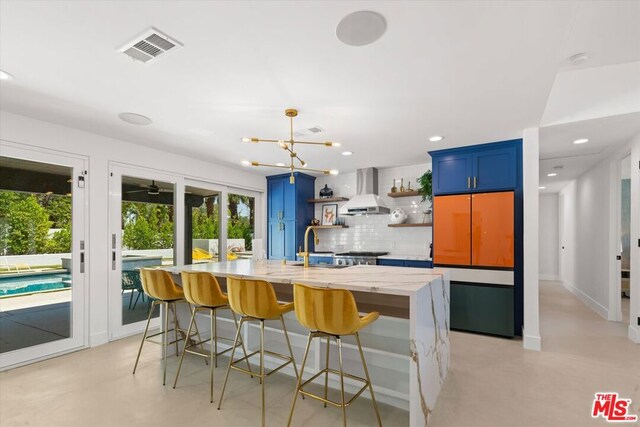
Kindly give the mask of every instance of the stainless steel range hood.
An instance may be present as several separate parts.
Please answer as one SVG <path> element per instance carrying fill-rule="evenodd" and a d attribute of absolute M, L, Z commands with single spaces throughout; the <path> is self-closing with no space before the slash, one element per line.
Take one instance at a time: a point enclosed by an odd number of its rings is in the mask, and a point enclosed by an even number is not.
<path fill-rule="evenodd" d="M 339 215 L 348 215 L 353 216 L 358 215 L 381 214 L 388 214 L 390 211 L 381 200 L 377 193 L 378 183 L 378 172 L 376 168 L 367 168 L 365 169 L 358 169 L 356 173 L 357 177 L 357 195 L 343 205 L 339 210 Z"/>

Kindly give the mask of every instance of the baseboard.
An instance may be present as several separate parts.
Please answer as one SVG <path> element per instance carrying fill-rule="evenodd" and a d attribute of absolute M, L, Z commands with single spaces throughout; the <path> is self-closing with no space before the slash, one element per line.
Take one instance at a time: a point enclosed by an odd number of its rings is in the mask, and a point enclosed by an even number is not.
<path fill-rule="evenodd" d="M 628 336 L 630 340 L 637 344 L 640 344 L 640 327 L 632 325 L 629 325 L 628 332 Z"/>
<path fill-rule="evenodd" d="M 558 275 L 549 275 L 539 274 L 539 280 L 544 281 L 560 281 L 560 279 Z"/>
<path fill-rule="evenodd" d="M 585 293 L 579 289 L 575 287 L 570 283 L 563 281 L 564 287 L 576 296 L 586 305 L 593 310 L 602 317 L 607 320 L 609 319 L 609 313 L 608 309 L 593 299 Z"/>
<path fill-rule="evenodd" d="M 108 332 L 107 331 L 104 331 L 93 334 L 90 335 L 90 347 L 95 347 L 100 345 L 107 344 L 109 341 L 108 336 Z"/>
<path fill-rule="evenodd" d="M 538 335 L 528 335 L 524 329 L 523 332 L 523 348 L 527 350 L 540 351 L 541 351 L 541 337 Z"/>

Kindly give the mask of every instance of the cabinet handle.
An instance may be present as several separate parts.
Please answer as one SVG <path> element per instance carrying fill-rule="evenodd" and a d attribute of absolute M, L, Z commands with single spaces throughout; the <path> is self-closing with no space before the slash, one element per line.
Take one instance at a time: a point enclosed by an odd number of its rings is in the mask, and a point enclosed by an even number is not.
<path fill-rule="evenodd" d="M 467 188 L 471 188 L 471 178 L 469 177 L 467 177 Z"/>
<path fill-rule="evenodd" d="M 473 187 L 476 188 L 477 186 L 477 177 L 474 176 L 473 179 Z"/>

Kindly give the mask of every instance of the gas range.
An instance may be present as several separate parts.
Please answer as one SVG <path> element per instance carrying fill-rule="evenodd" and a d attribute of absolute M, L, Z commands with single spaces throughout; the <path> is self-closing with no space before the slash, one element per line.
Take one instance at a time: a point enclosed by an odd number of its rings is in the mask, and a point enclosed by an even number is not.
<path fill-rule="evenodd" d="M 377 257 L 380 256 L 387 255 L 389 252 L 369 252 L 352 251 L 348 252 L 340 253 L 334 255 L 334 264 L 339 265 L 377 265 Z"/>

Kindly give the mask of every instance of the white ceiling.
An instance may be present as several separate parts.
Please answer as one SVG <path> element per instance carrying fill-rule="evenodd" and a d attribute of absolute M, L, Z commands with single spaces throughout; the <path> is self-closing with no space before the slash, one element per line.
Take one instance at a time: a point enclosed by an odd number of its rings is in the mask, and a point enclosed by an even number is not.
<path fill-rule="evenodd" d="M 636 135 L 640 133 L 640 113 L 633 113 L 629 114 L 613 116 L 540 128 L 540 185 L 547 187 L 542 192 L 557 192 L 574 179 L 602 160 L 611 155 L 616 149 L 629 142 Z M 572 142 L 581 138 L 588 138 L 589 142 L 577 145 Z M 547 173 L 557 173 L 556 177 L 548 177 Z M 554 169 L 554 167 L 562 165 L 562 169 Z"/>
<path fill-rule="evenodd" d="M 576 72 L 583 68 L 639 61 L 640 52 L 632 48 L 640 35 L 637 18 L 640 2 L 574 1 L 552 2 L 244 2 L 164 1 L 92 2 L 0 2 L 0 68 L 14 75 L 15 80 L 1 83 L 0 104 L 2 109 L 202 159 L 238 165 L 242 159 L 270 162 L 286 161 L 286 154 L 272 146 L 241 144 L 240 137 L 286 138 L 289 127 L 282 110 L 296 106 L 301 113 L 294 123 L 296 130 L 317 125 L 327 130 L 314 139 L 339 141 L 355 155 L 343 158 L 336 150 L 301 146 L 298 153 L 313 167 L 331 167 L 347 172 L 359 167 L 404 165 L 420 162 L 428 150 L 520 137 L 524 128 L 539 126 L 557 71 Z M 335 38 L 335 28 L 340 19 L 351 12 L 366 9 L 383 13 L 389 26 L 381 40 L 362 48 L 343 45 Z M 183 43 L 184 47 L 148 66 L 133 62 L 115 49 L 151 25 Z M 116 118 L 121 111 L 147 115 L 155 122 L 149 127 L 134 127 Z M 565 58 L 578 51 L 593 52 L 593 60 L 573 71 Z M 446 135 L 444 142 L 428 143 L 430 135 Z"/>

